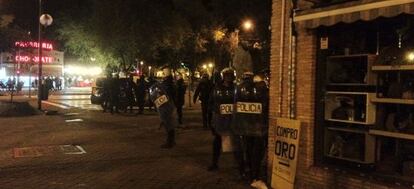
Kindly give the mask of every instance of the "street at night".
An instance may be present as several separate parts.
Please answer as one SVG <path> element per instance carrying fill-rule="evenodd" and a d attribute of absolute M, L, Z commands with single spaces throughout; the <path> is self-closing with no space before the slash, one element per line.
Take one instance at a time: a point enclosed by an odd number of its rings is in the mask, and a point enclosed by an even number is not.
<path fill-rule="evenodd" d="M 65 189 L 69 188 L 126 189 L 338 189 L 414 189 L 414 0 L 0 0 L 0 189 Z"/>

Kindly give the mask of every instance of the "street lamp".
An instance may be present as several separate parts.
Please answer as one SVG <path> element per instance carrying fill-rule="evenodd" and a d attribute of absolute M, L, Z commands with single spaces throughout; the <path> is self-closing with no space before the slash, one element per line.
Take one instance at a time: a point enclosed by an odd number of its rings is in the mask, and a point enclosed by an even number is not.
<path fill-rule="evenodd" d="M 41 104 L 43 93 L 42 88 L 43 84 L 42 73 L 42 43 L 41 39 L 42 25 L 46 28 L 46 27 L 51 25 L 53 21 L 53 18 L 48 14 L 42 14 L 42 0 L 39 0 L 39 16 L 38 35 L 38 109 L 40 110 L 42 109 Z"/>
<path fill-rule="evenodd" d="M 213 63 L 209 63 L 208 66 L 210 69 L 214 67 L 214 64 Z"/>
<path fill-rule="evenodd" d="M 202 68 L 207 70 L 207 65 L 205 63 L 202 67 Z"/>
<path fill-rule="evenodd" d="M 148 71 L 149 69 L 148 75 L 151 76 L 151 68 L 153 67 L 149 66 L 148 67 Z"/>
<path fill-rule="evenodd" d="M 244 30 L 247 31 L 249 31 L 253 29 L 254 25 L 252 21 L 250 20 L 245 20 L 242 25 Z"/>
<path fill-rule="evenodd" d="M 143 68 L 144 62 L 142 61 L 140 61 L 140 74 L 142 77 L 143 73 Z"/>

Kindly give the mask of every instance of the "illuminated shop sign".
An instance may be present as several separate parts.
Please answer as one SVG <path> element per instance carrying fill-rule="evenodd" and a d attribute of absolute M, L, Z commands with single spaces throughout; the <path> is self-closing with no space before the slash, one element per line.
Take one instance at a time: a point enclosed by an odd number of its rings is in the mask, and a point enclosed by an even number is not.
<path fill-rule="evenodd" d="M 39 48 L 39 44 L 38 42 L 26 41 L 19 41 L 15 42 L 15 47 L 24 48 Z M 49 43 L 43 42 L 41 46 L 42 46 L 42 49 L 51 50 L 53 50 L 53 46 L 52 43 Z"/>
<path fill-rule="evenodd" d="M 35 63 L 39 62 L 39 57 L 37 56 L 16 56 L 15 59 L 16 62 L 37 62 Z M 52 63 L 53 61 L 53 57 L 42 57 L 42 63 Z"/>

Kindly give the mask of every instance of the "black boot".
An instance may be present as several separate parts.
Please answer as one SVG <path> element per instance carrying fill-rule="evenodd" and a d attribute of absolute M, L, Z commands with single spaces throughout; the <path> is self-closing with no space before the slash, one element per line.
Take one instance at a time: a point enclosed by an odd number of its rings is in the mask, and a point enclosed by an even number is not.
<path fill-rule="evenodd" d="M 169 149 L 175 146 L 176 142 L 175 144 L 175 131 L 173 130 L 169 131 L 168 132 L 167 140 L 165 144 L 161 145 L 161 148 Z"/>

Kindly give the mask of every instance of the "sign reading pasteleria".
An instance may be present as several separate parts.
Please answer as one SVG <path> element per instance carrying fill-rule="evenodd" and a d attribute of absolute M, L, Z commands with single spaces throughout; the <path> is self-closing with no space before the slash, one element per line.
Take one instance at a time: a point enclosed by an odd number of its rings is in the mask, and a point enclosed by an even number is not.
<path fill-rule="evenodd" d="M 273 160 L 272 183 L 272 188 L 277 189 L 294 189 L 294 184 L 298 157 L 298 153 L 300 134 L 300 121 L 282 118 L 278 118 L 275 130 L 275 147 Z"/>
<path fill-rule="evenodd" d="M 168 99 L 166 95 L 163 95 L 159 97 L 154 101 L 154 103 L 158 109 L 161 105 L 162 105 L 166 103 L 167 101 L 168 103 Z"/>

